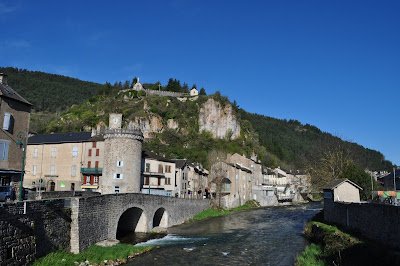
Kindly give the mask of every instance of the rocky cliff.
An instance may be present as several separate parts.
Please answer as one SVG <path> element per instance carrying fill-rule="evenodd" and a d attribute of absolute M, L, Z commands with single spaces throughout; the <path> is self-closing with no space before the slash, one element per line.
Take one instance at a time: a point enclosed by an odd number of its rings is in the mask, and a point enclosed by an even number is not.
<path fill-rule="evenodd" d="M 213 134 L 214 138 L 222 138 L 229 137 L 230 139 L 234 139 L 240 136 L 240 126 L 237 118 L 233 113 L 231 104 L 226 104 L 223 108 L 220 103 L 212 98 L 209 98 L 200 109 L 199 116 L 199 127 L 200 131 L 209 131 Z"/>

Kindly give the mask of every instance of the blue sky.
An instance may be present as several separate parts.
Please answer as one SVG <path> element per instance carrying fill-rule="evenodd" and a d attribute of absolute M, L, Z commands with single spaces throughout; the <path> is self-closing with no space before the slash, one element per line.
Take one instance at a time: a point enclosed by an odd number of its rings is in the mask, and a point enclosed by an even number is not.
<path fill-rule="evenodd" d="M 0 65 L 54 73 L 100 83 L 130 80 L 135 76 L 140 77 L 141 82 L 160 82 L 165 85 L 170 77 L 205 88 L 209 94 L 219 91 L 248 111 L 282 119 L 294 119 L 317 126 L 323 130 L 383 153 L 388 159 L 400 166 L 399 118 L 400 74 L 400 1 L 392 1 L 225 1 L 22 1 L 18 0 L 8 1 L 0 0 Z"/>

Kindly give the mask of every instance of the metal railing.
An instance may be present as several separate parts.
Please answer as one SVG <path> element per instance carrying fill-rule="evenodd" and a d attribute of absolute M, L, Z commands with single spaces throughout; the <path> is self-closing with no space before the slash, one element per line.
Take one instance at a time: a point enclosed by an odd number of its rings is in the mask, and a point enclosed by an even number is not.
<path fill-rule="evenodd" d="M 102 174 L 102 168 L 81 168 L 81 173 L 84 174 Z"/>

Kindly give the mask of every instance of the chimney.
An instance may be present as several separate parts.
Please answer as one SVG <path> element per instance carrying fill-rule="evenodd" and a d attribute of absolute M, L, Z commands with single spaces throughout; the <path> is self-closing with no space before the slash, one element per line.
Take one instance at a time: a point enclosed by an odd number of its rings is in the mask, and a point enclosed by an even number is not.
<path fill-rule="evenodd" d="M 2 73 L 0 73 L 0 84 L 4 84 L 7 85 L 7 75 Z"/>

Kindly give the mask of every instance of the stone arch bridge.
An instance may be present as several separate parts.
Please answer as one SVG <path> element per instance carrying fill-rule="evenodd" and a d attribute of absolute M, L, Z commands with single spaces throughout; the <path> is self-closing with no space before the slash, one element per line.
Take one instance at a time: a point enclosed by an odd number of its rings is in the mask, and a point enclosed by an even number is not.
<path fill-rule="evenodd" d="M 210 200 L 195 200 L 143 194 L 129 193 L 127 194 L 112 194 L 83 198 L 71 198 L 71 252 L 78 253 L 98 242 L 107 239 L 117 239 L 117 233 L 124 233 L 128 231 L 143 232 L 150 232 L 155 226 L 168 227 L 179 224 L 210 207 Z"/>

